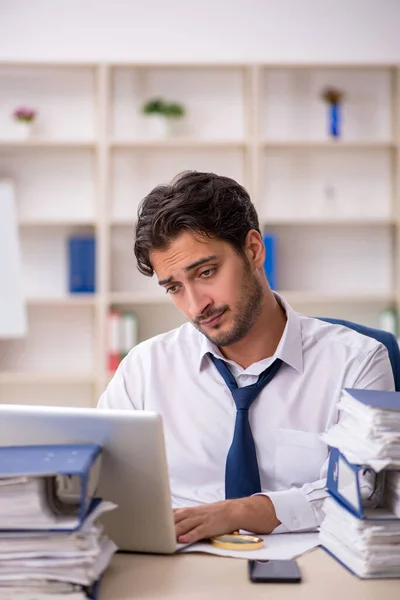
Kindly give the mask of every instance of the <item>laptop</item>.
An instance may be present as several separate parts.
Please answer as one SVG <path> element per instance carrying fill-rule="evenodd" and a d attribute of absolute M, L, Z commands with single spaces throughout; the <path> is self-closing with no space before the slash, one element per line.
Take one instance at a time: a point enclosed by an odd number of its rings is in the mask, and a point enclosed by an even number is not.
<path fill-rule="evenodd" d="M 170 495 L 169 482 L 161 417 L 156 413 L 140 411 L 13 405 L 0 405 L 0 446 L 23 445 L 89 443 L 97 443 L 103 447 L 100 481 L 97 496 L 114 502 L 118 505 L 117 509 L 100 517 L 107 535 L 116 543 L 120 550 L 153 553 L 172 554 L 186 545 L 177 543 Z"/>

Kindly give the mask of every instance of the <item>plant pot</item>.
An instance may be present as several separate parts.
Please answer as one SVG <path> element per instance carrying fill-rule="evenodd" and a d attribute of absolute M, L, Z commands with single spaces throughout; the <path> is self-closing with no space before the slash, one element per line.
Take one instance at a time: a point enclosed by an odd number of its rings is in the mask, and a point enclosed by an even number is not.
<path fill-rule="evenodd" d="M 147 131 L 149 139 L 165 139 L 169 137 L 170 133 L 170 124 L 168 119 L 162 115 L 150 115 L 146 117 L 147 121 Z"/>
<path fill-rule="evenodd" d="M 28 139 L 31 137 L 33 128 L 33 122 L 26 121 L 20 120 L 15 120 L 14 123 L 14 134 L 16 138 L 21 139 Z"/>
<path fill-rule="evenodd" d="M 169 135 L 172 137 L 183 137 L 185 134 L 185 120 L 182 118 L 170 118 L 169 121 Z"/>

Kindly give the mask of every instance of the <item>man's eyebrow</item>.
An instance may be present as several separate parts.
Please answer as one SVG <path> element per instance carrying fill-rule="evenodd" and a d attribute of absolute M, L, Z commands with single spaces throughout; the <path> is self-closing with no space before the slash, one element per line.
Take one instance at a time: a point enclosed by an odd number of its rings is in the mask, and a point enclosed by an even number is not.
<path fill-rule="evenodd" d="M 188 272 L 212 260 L 218 259 L 216 255 L 210 255 L 210 256 L 200 259 L 192 263 L 184 268 L 184 272 Z M 161 287 L 173 281 L 173 277 L 172 276 L 166 279 L 162 280 L 161 279 L 158 283 Z"/>
<path fill-rule="evenodd" d="M 168 278 L 163 280 L 159 280 L 158 283 L 161 286 L 163 286 L 173 281 L 173 278 L 171 277 Z"/>
<path fill-rule="evenodd" d="M 217 259 L 217 255 L 212 255 L 198 260 L 184 268 L 185 272 L 187 272 L 196 268 L 210 261 Z"/>

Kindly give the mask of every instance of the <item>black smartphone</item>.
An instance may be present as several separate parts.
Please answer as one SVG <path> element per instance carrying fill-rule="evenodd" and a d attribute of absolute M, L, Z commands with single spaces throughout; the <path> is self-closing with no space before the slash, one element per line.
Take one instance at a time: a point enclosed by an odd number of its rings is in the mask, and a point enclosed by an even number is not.
<path fill-rule="evenodd" d="M 265 583 L 269 582 L 274 583 L 297 583 L 301 582 L 301 574 L 297 562 L 294 560 L 249 560 L 248 563 L 249 577 L 252 582 L 257 583 Z"/>

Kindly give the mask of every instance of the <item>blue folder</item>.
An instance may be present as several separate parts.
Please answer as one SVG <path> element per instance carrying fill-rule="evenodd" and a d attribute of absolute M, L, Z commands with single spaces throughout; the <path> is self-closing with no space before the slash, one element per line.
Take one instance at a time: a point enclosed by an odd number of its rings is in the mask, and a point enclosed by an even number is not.
<path fill-rule="evenodd" d="M 71 236 L 68 240 L 68 249 L 69 267 L 68 272 L 69 278 L 68 287 L 70 293 L 95 293 L 95 255 L 96 253 L 95 238 L 91 236 L 84 236 Z"/>
<path fill-rule="evenodd" d="M 398 520 L 400 518 L 386 510 L 382 510 L 378 508 L 372 509 L 365 509 L 361 495 L 360 480 L 360 476 L 366 467 L 365 465 L 354 464 L 349 462 L 343 454 L 336 448 L 331 448 L 328 467 L 327 480 L 327 489 L 330 495 L 344 508 L 349 512 L 358 518 L 364 520 L 376 520 L 389 521 Z"/>
<path fill-rule="evenodd" d="M 64 527 L 60 517 L 60 525 L 49 527 L 47 531 L 73 531 L 79 528 L 89 511 L 93 510 L 98 501 L 94 497 L 99 475 L 99 463 L 102 447 L 96 444 L 73 444 L 69 445 L 6 446 L 0 447 L 0 479 L 15 477 L 43 477 L 53 485 L 56 476 L 77 476 L 79 483 L 79 496 L 74 497 L 74 506 L 76 506 L 76 513 L 68 521 L 68 525 Z M 31 528 L 36 531 L 41 529 Z"/>
<path fill-rule="evenodd" d="M 266 255 L 264 263 L 264 270 L 268 280 L 270 286 L 272 290 L 276 290 L 278 285 L 277 276 L 277 240 L 276 235 L 272 234 L 264 234 L 263 239 L 266 251 Z"/>

